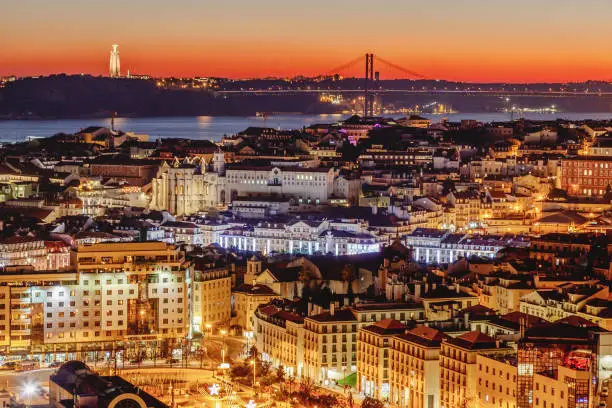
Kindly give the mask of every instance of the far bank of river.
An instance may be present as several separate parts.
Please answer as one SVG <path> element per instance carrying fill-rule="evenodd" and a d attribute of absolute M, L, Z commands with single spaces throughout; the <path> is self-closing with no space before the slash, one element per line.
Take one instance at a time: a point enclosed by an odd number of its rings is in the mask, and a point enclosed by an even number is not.
<path fill-rule="evenodd" d="M 263 118 L 252 116 L 247 117 L 235 116 L 196 116 L 192 117 L 158 117 L 136 118 L 115 118 L 115 128 L 149 135 L 151 141 L 160 138 L 180 138 L 203 139 L 218 141 L 223 136 L 237 133 L 251 126 L 264 126 Z M 23 141 L 30 137 L 48 137 L 60 132 L 73 133 L 89 126 L 110 126 L 110 119 L 72 119 L 50 120 L 20 120 L 0 121 L 0 142 L 18 142 Z M 345 119 L 348 115 L 338 114 L 278 114 L 267 118 L 266 127 L 285 129 L 297 129 L 317 123 L 334 123 Z M 503 121 L 511 120 L 508 113 L 461 113 L 446 115 L 422 115 L 436 122 L 444 118 L 450 121 L 459 121 L 463 119 L 473 119 L 484 122 Z M 525 118 L 535 120 L 554 120 L 558 118 L 571 120 L 590 119 L 612 119 L 612 113 L 596 112 L 581 113 L 563 112 L 552 114 L 531 113 L 525 115 Z"/>

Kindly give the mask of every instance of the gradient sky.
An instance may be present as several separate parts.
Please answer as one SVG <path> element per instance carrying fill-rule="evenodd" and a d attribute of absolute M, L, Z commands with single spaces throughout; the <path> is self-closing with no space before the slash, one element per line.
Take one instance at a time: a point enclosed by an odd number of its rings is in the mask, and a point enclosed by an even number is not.
<path fill-rule="evenodd" d="M 568 81 L 592 79 L 612 80 L 612 0 L 376 0 L 51 0 L 7 0 L 0 9 L 0 75 L 28 75 L 58 73 L 75 73 L 108 74 L 108 57 L 111 43 L 120 43 L 122 71 L 168 76 L 188 76 L 192 75 L 242 77 L 324 73 L 369 51 L 395 63 L 433 78 L 470 81 Z M 378 67 L 382 78 L 403 76 L 397 71 Z M 362 74 L 362 66 L 344 74 Z"/>

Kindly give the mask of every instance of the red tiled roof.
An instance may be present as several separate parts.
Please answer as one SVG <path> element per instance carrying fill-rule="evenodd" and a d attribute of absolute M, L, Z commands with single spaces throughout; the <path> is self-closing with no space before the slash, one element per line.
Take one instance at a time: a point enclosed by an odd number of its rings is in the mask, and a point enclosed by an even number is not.
<path fill-rule="evenodd" d="M 389 335 L 394 334 L 403 333 L 407 326 L 396 320 L 390 319 L 384 319 L 362 329 L 364 330 L 383 335 Z"/>

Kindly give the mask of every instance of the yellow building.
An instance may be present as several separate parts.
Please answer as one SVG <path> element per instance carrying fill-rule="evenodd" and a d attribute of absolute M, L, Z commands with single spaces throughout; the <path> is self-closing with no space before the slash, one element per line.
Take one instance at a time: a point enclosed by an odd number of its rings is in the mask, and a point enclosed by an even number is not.
<path fill-rule="evenodd" d="M 231 292 L 232 280 L 228 268 L 224 266 L 217 267 L 214 262 L 210 263 L 197 259 L 188 269 L 191 277 L 191 328 L 192 332 L 197 332 L 202 333 L 210 329 L 214 326 L 229 324 L 231 317 Z"/>
<path fill-rule="evenodd" d="M 243 330 L 249 331 L 253 331 L 254 326 L 253 321 L 256 309 L 261 305 L 269 303 L 273 299 L 281 297 L 266 285 L 259 285 L 243 284 L 231 292 L 234 300 L 234 309 L 235 313 L 234 324 L 243 328 Z"/>
<path fill-rule="evenodd" d="M 303 368 L 304 352 L 304 335 L 303 331 L 304 317 L 287 307 L 288 301 L 275 300 L 270 303 L 257 308 L 254 318 L 254 329 L 257 349 L 261 354 L 263 360 L 271 362 L 275 366 L 283 366 L 285 372 L 288 376 L 301 377 Z"/>
<path fill-rule="evenodd" d="M 479 408 L 516 408 L 517 372 L 517 357 L 515 351 L 504 354 L 478 354 L 476 358 L 477 369 L 476 373 L 477 377 L 477 381 L 476 390 L 477 396 L 474 407 Z"/>
<path fill-rule="evenodd" d="M 324 382 L 335 381 L 345 377 L 357 370 L 357 358 L 356 353 L 358 329 L 372 324 L 378 321 L 388 319 L 397 320 L 403 323 L 411 322 L 423 319 L 423 310 L 421 304 L 400 302 L 394 303 L 360 303 L 348 308 L 339 309 L 337 305 L 331 305 L 330 310 L 304 318 L 304 370 L 303 375 L 316 381 Z"/>
<path fill-rule="evenodd" d="M 535 290 L 523 296 L 520 301 L 520 311 L 524 313 L 539 317 L 551 322 L 571 316 L 579 316 L 598 323 L 604 319 L 590 312 L 595 312 L 594 308 L 588 307 L 589 303 L 598 299 L 603 301 L 607 300 L 609 292 L 609 288 L 604 285 L 587 283 L 588 284 L 566 284 L 554 290 Z"/>
<path fill-rule="evenodd" d="M 162 242 L 101 244 L 79 247 L 71 253 L 74 271 L 3 274 L 0 278 L 0 306 L 6 313 L 0 313 L 0 321 L 5 322 L 3 347 L 7 354 L 24 352 L 42 355 L 47 360 L 52 352 L 54 360 L 60 354 L 71 353 L 71 359 L 77 352 L 80 358 L 93 358 L 92 353 L 122 349 L 126 358 L 142 352 L 152 353 L 154 349 L 165 353 L 182 344 L 188 332 L 186 276 L 181 255 L 177 248 Z"/>
<path fill-rule="evenodd" d="M 420 326 L 401 334 L 392 337 L 390 341 L 390 382 L 391 388 L 390 402 L 396 406 L 403 408 L 440 408 L 439 384 L 440 376 L 440 350 L 442 342 L 447 336 L 432 327 Z"/>
<path fill-rule="evenodd" d="M 475 407 L 477 399 L 477 354 L 506 354 L 511 350 L 499 344 L 496 340 L 478 331 L 473 331 L 462 335 L 456 338 L 451 338 L 442 343 L 440 355 L 440 405 L 445 408 L 458 408 Z"/>
<path fill-rule="evenodd" d="M 403 333 L 407 327 L 397 320 L 385 319 L 371 325 L 363 327 L 358 331 L 357 354 L 357 390 L 367 396 L 383 400 L 388 400 L 390 395 L 390 363 L 389 359 L 390 351 L 390 345 L 392 336 Z"/>
<path fill-rule="evenodd" d="M 305 318 L 304 323 L 304 376 L 313 380 L 326 383 L 330 380 L 339 380 L 356 370 L 357 317 L 353 310 L 348 309 L 336 310 L 331 306 L 330 311 Z"/>

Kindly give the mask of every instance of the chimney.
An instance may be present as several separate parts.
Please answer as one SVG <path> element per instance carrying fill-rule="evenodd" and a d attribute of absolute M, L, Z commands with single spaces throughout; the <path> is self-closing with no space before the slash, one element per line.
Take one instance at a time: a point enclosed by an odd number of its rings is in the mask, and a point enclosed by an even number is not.
<path fill-rule="evenodd" d="M 416 299 L 414 300 L 419 300 L 417 299 L 421 297 L 421 286 L 419 283 L 415 283 L 414 288 L 414 296 Z"/>
<path fill-rule="evenodd" d="M 469 312 L 465 312 L 464 315 L 464 326 L 467 328 L 469 325 L 469 314 L 470 316 Z"/>
<path fill-rule="evenodd" d="M 458 282 L 455 285 L 457 295 L 458 294 L 460 293 L 460 286 Z"/>
<path fill-rule="evenodd" d="M 329 311 L 331 316 L 334 316 L 335 312 L 335 302 L 331 302 L 330 305 L 330 311 Z"/>
<path fill-rule="evenodd" d="M 495 344 L 496 342 L 496 348 L 500 348 L 500 340 L 496 340 Z"/>
<path fill-rule="evenodd" d="M 525 325 L 526 325 L 524 316 L 523 318 L 522 316 L 519 321 L 519 325 L 520 329 L 519 334 L 520 339 L 523 339 L 525 334 Z"/>
<path fill-rule="evenodd" d="M 308 302 L 307 306 L 307 310 L 308 316 L 311 316 L 313 313 L 313 304 L 310 302 Z"/>

